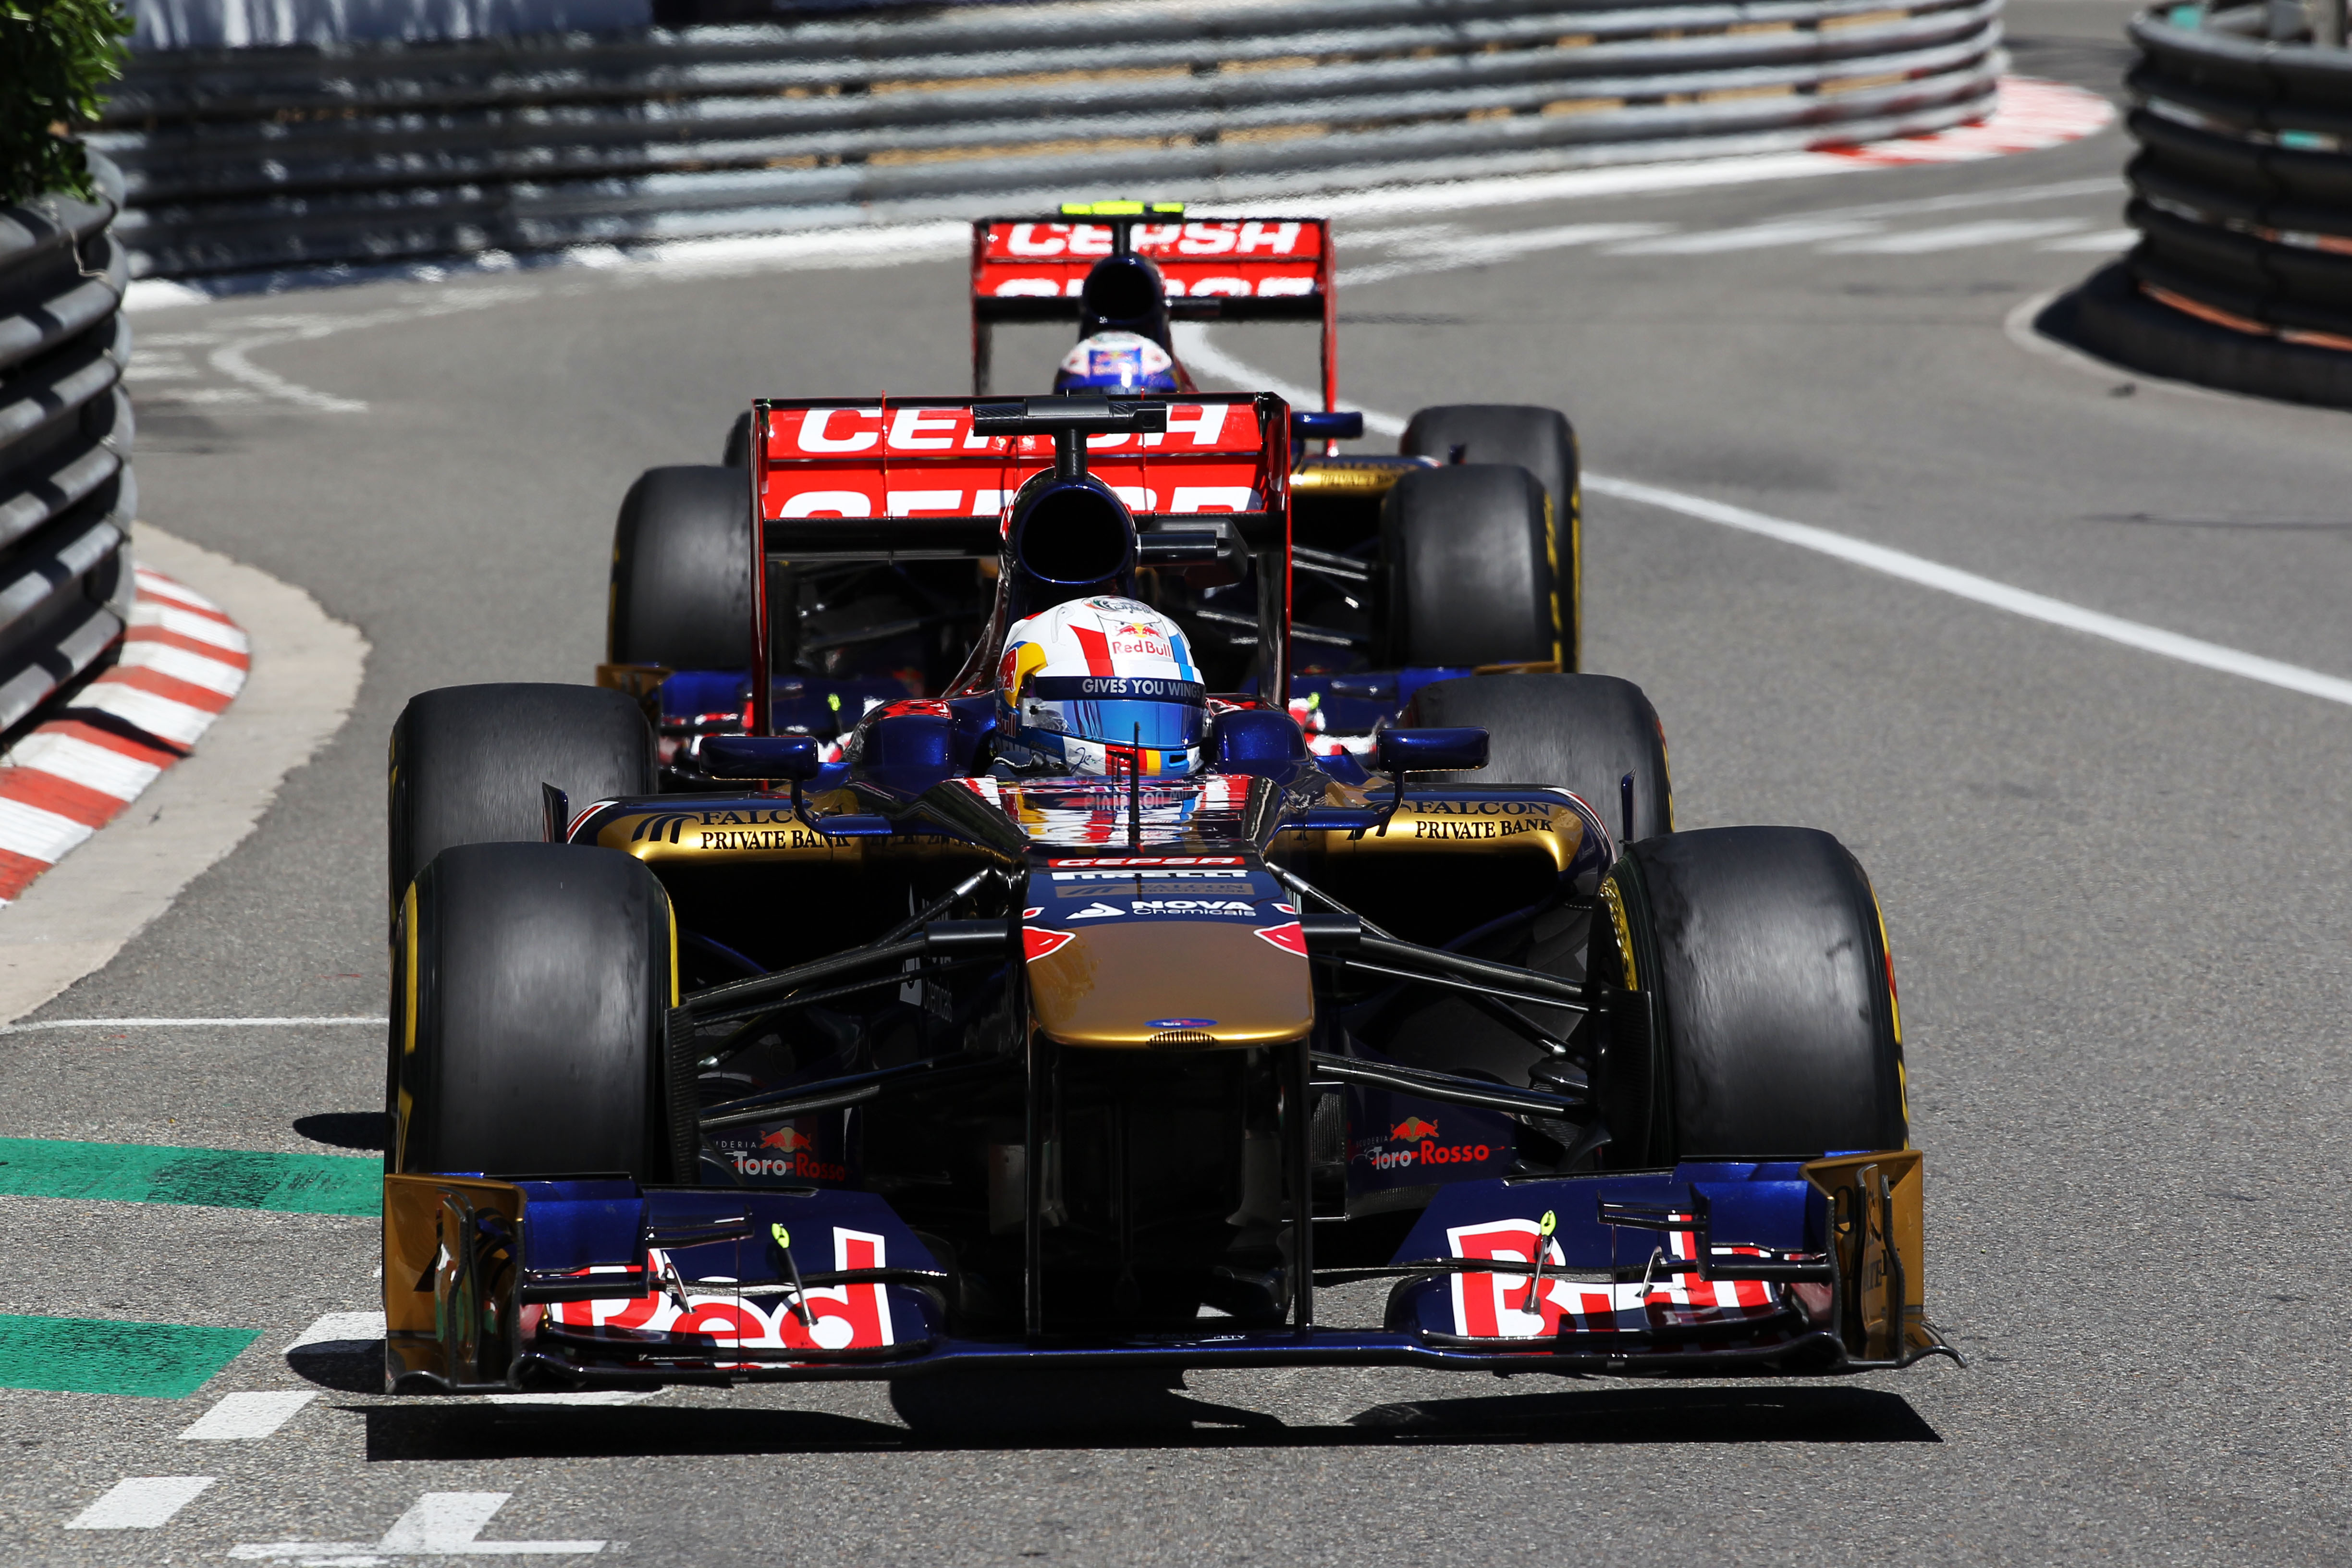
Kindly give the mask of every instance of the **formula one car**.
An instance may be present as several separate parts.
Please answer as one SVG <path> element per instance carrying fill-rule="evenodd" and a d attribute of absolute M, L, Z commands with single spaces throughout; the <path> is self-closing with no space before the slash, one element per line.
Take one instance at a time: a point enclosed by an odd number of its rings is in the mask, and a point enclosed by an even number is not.
<path fill-rule="evenodd" d="M 1903 1365 L 1944 1347 L 1924 1315 L 1920 1155 L 1908 1150 L 1899 1018 L 1882 920 L 1863 869 L 1829 835 L 1790 827 L 1664 832 L 1664 753 L 1654 713 L 1630 683 L 1591 674 L 1509 671 L 1425 685 L 1364 758 L 1313 755 L 1284 698 L 1294 689 L 1292 413 L 1278 397 L 1190 393 L 1158 398 L 776 400 L 753 405 L 741 556 L 802 568 L 894 554 L 989 567 L 990 611 L 939 696 L 890 696 L 855 718 L 837 760 L 799 718 L 808 694 L 773 661 L 791 603 L 752 591 L 732 633 L 751 672 L 741 732 L 698 737 L 695 791 L 661 790 L 649 688 L 478 685 L 417 696 L 394 728 L 390 793 L 394 982 L 383 1270 L 390 1386 L 451 1392 L 756 1379 L 895 1377 L 970 1366 L 1412 1363 L 1475 1370 L 1696 1374 L 1837 1373 Z M 1208 585 L 1255 581 L 1247 679 L 1228 684 L 1153 582 Z M 1462 690 L 1485 693 L 1486 727 L 1424 722 Z"/>
<path fill-rule="evenodd" d="M 1478 670 L 1574 671 L 1580 667 L 1580 500 L 1576 437 L 1565 416 L 1549 408 L 1486 405 L 1424 408 L 1412 417 L 1395 456 L 1335 455 L 1335 440 L 1361 436 L 1362 416 L 1338 410 L 1333 247 L 1326 219 L 1291 216 L 1189 219 L 1172 204 L 1076 203 L 1046 218 L 985 218 L 973 224 L 970 291 L 974 395 L 988 395 L 1000 324 L 1073 324 L 1081 339 L 1055 386 L 1128 397 L 1192 390 L 1171 330 L 1176 321 L 1297 322 L 1318 327 L 1323 409 L 1293 413 L 1292 536 L 1284 591 L 1291 604 L 1290 702 L 1315 752 L 1368 753 L 1374 728 L 1395 721 L 1422 687 Z M 709 784 L 697 763 L 700 737 L 740 729 L 751 677 L 732 629 L 748 611 L 753 565 L 737 543 L 749 523 L 750 415 L 730 427 L 722 467 L 649 469 L 625 500 L 617 533 L 606 679 L 623 686 L 660 682 L 665 762 L 673 786 Z M 778 610 L 771 666 L 793 692 L 782 723 L 837 745 L 867 704 L 945 692 L 993 609 L 994 584 L 983 572 L 890 530 L 887 556 L 770 563 L 762 588 Z M 1252 691 L 1260 586 L 1254 555 L 1236 577 L 1213 583 L 1150 574 L 1139 589 L 1150 604 L 1184 620 L 1213 689 Z M 1429 722 L 1484 725 L 1491 690 L 1460 688 Z M 913 491 L 897 489 L 876 499 L 894 515 L 922 517 L 937 508 Z M 1118 374 L 1101 361 L 1148 357 L 1159 374 Z"/>

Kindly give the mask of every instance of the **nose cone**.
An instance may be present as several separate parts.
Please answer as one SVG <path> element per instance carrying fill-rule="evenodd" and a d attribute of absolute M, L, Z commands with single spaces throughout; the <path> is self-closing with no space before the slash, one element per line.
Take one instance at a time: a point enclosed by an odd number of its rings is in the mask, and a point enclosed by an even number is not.
<path fill-rule="evenodd" d="M 1303 944 L 1294 942 L 1297 921 L 1260 907 L 1257 918 L 1212 912 L 1086 923 L 1075 918 L 1051 932 L 1034 926 L 1027 970 L 1034 1018 L 1048 1038 L 1066 1046 L 1133 1049 L 1248 1047 L 1297 1041 L 1313 1027 L 1313 988 Z"/>

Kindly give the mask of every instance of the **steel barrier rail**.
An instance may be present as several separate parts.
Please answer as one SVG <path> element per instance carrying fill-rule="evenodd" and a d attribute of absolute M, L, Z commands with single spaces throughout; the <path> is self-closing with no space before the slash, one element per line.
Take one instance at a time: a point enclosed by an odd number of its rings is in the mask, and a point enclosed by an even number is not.
<path fill-rule="evenodd" d="M 2252 6 L 2215 16 L 2203 29 L 2171 26 L 2164 10 L 2146 12 L 2128 25 L 2141 58 L 2126 80 L 2135 103 L 2126 122 L 2141 147 L 2126 172 L 2133 195 L 2126 216 L 2142 238 L 2117 271 L 2093 281 L 2079 299 L 2079 334 L 2100 351 L 2146 368 L 2242 390 L 2352 406 L 2352 52 L 2248 37 L 2268 10 Z"/>
<path fill-rule="evenodd" d="M 1263 195 L 1386 179 L 1817 144 L 1940 129 L 1989 112 L 2000 64 L 2000 0 L 1785 0 L 1605 9 L 1540 0 L 1292 0 L 1288 5 L 1057 3 L 908 18 L 394 46 L 204 52 L 140 58 L 93 139 L 125 167 L 131 209 L 119 226 L 138 273 L 171 275 L 744 232 L 873 215 L 965 212 L 1021 194 L 1100 194 L 1113 186 L 1171 197 Z"/>
<path fill-rule="evenodd" d="M 130 333 L 118 310 L 129 271 L 128 254 L 107 231 L 122 197 L 119 173 L 94 157 L 104 196 L 94 204 L 48 196 L 26 206 L 0 206 L 0 731 L 15 727 L 62 686 L 90 668 L 117 646 L 127 626 L 135 585 L 127 542 L 137 496 L 129 461 L 133 416 L 119 380 L 130 353 Z"/>

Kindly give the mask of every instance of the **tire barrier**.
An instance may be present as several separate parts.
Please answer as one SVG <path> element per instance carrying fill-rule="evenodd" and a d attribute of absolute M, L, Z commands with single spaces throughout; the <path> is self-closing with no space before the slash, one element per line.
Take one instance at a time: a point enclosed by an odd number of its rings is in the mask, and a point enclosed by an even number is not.
<path fill-rule="evenodd" d="M 2271 13 L 2267 5 L 2216 15 L 2203 30 L 2169 24 L 2170 11 L 2148 11 L 2129 25 L 2142 58 L 2126 80 L 2135 101 L 2126 123 L 2141 147 L 2127 172 L 2133 195 L 2126 215 L 2142 237 L 2126 260 L 2087 284 L 2071 301 L 2073 334 L 2086 346 L 2128 365 L 2235 391 L 2352 407 L 2352 52 L 2243 36 Z"/>
<path fill-rule="evenodd" d="M 134 586 L 128 542 L 136 493 L 129 459 L 133 426 L 131 404 L 119 381 L 130 353 L 129 327 L 118 312 L 130 266 L 126 250 L 109 231 L 121 202 L 121 175 L 93 157 L 103 195 L 94 204 L 52 195 L 27 205 L 0 207 L 0 731 L 12 730 L 62 686 L 83 674 L 120 643 L 130 619 Z"/>
<path fill-rule="evenodd" d="M 1932 132 L 1987 115 L 2001 63 L 2000 0 L 1776 0 L 1602 10 L 1543 0 L 1288 0 L 1288 4 L 1113 5 L 1063 1 L 892 18 L 406 45 L 179 52 L 137 58 L 93 140 L 125 168 L 131 208 L 121 227 L 142 276 L 302 267 L 756 232 L 878 216 L 967 216 L 1016 195 L 1129 194 L 1198 200 L 1674 156 L 1784 150 Z"/>

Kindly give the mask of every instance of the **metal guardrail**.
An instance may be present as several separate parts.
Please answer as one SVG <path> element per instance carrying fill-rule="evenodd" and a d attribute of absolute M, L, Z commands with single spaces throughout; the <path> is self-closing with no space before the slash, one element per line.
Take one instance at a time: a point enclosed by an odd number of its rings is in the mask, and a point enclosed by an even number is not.
<path fill-rule="evenodd" d="M 95 204 L 58 196 L 0 209 L 0 730 L 9 729 L 114 647 L 126 629 L 135 586 L 127 542 L 137 496 L 129 461 L 133 414 L 119 381 L 130 353 L 129 327 L 118 311 L 130 267 L 127 252 L 108 231 L 122 195 L 118 172 L 94 158 L 106 196 Z"/>
<path fill-rule="evenodd" d="M 1607 9 L 1546 0 L 1291 0 L 1286 4 L 1062 3 L 900 18 L 412 45 L 173 53 L 137 58 L 93 141 L 124 166 L 130 208 L 121 227 L 140 272 L 171 275 L 750 232 L 867 216 L 965 215 L 1015 195 L 1135 192 L 1196 200 L 1671 155 L 1768 150 L 1932 131 L 1986 114 L 2000 64 L 2000 0 L 1775 0 Z"/>

